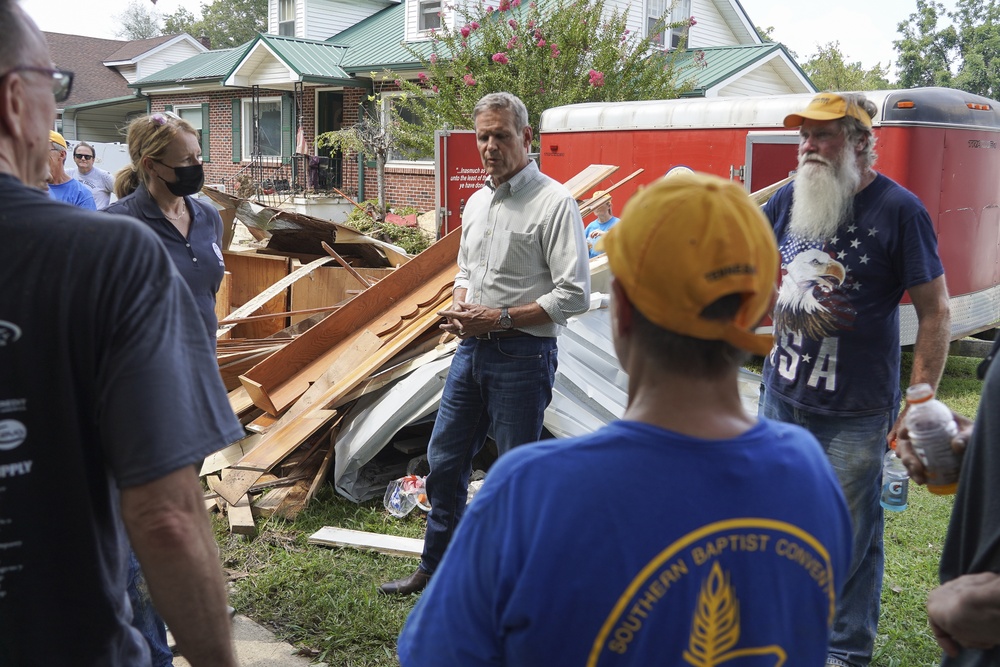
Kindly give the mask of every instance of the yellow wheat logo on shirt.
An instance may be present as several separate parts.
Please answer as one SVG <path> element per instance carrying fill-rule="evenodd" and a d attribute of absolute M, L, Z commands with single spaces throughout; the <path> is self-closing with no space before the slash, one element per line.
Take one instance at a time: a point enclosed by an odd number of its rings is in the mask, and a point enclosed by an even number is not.
<path fill-rule="evenodd" d="M 831 625 L 836 601 L 833 566 L 827 548 L 814 536 L 796 525 L 773 519 L 748 517 L 723 520 L 702 526 L 674 540 L 642 567 L 617 599 L 595 637 L 587 663 L 588 667 L 617 664 L 622 657 L 657 652 L 669 656 L 669 664 L 684 664 L 697 667 L 740 664 L 771 667 L 784 667 L 791 645 L 777 644 L 788 633 L 772 632 L 764 619 L 760 617 L 760 593 L 744 592 L 744 603 L 755 615 L 742 619 L 737 587 L 743 580 L 751 590 L 756 563 L 766 567 L 810 601 L 810 608 L 800 613 L 814 615 L 810 622 Z M 685 637 L 684 626 L 691 628 Z M 825 654 L 825 639 L 820 650 Z"/>
<path fill-rule="evenodd" d="M 733 650 L 740 638 L 739 601 L 727 575 L 723 573 L 719 563 L 715 562 L 708 577 L 701 587 L 696 611 L 694 615 L 688 650 L 684 651 L 684 660 L 694 667 L 712 667 L 742 656 L 773 654 L 776 658 L 775 667 L 781 667 L 787 658 L 784 650 L 777 646 Z"/>

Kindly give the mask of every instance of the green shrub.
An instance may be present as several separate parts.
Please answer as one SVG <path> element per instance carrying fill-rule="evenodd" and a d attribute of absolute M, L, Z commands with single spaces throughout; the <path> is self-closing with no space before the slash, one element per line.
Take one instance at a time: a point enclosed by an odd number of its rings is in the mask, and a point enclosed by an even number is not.
<path fill-rule="evenodd" d="M 366 235 L 392 244 L 400 247 L 410 255 L 418 254 L 427 248 L 433 240 L 418 227 L 404 227 L 387 222 L 380 222 L 373 218 L 370 212 L 377 211 L 377 202 L 369 200 L 352 210 L 347 219 L 346 224 Z M 418 209 L 411 207 L 399 207 L 392 210 L 395 215 L 404 216 L 419 213 Z"/>

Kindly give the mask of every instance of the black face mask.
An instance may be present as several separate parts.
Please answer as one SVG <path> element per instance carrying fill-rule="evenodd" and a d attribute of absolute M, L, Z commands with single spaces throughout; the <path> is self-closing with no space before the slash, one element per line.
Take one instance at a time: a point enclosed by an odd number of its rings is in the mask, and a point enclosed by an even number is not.
<path fill-rule="evenodd" d="M 200 191 L 204 183 L 204 176 L 203 165 L 199 164 L 189 166 L 171 167 L 157 160 L 161 164 L 174 170 L 176 182 L 168 182 L 157 174 L 160 179 L 163 180 L 168 190 L 175 196 L 181 197 L 195 194 Z"/>

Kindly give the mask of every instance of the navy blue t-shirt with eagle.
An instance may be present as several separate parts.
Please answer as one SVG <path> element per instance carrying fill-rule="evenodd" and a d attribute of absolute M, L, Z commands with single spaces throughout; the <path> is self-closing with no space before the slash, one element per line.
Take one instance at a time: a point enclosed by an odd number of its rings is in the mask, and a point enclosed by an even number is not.
<path fill-rule="evenodd" d="M 778 299 L 774 309 L 775 345 L 764 364 L 765 387 L 796 406 L 824 414 L 874 415 L 899 405 L 900 339 L 898 305 L 906 289 L 929 282 L 943 274 L 935 232 L 927 210 L 916 196 L 882 174 L 854 197 L 854 218 L 842 224 L 834 236 L 824 241 L 806 240 L 788 232 L 795 183 L 780 189 L 763 208 L 774 228 L 781 253 L 781 274 Z"/>

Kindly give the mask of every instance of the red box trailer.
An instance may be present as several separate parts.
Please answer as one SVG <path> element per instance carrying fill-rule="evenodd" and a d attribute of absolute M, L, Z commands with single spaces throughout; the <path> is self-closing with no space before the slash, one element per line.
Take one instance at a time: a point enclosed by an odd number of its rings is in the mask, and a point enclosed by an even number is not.
<path fill-rule="evenodd" d="M 1000 102 L 945 87 L 865 92 L 879 109 L 873 122 L 878 158 L 875 168 L 916 194 L 926 206 L 934 223 L 951 299 L 952 339 L 993 328 L 1000 319 Z M 644 173 L 615 192 L 618 210 L 638 187 L 680 166 L 741 181 L 751 193 L 787 177 L 797 166 L 798 131 L 783 129 L 783 117 L 806 107 L 811 94 L 762 97 L 684 99 L 640 102 L 579 104 L 549 109 L 541 114 L 540 145 L 542 171 L 563 182 L 590 164 L 615 164 L 626 174 L 641 167 Z M 901 306 L 901 345 L 912 345 L 917 331 L 914 307 L 905 301 Z M 598 188 L 614 183 L 612 178 Z"/>

